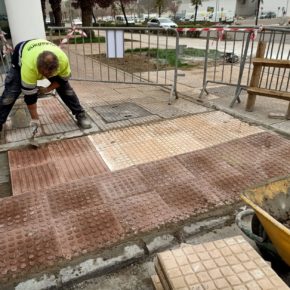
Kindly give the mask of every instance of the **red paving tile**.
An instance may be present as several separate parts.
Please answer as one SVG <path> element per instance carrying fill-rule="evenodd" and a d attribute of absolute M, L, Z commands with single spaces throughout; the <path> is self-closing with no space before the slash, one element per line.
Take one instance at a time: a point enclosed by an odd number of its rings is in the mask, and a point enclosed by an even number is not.
<path fill-rule="evenodd" d="M 59 185 L 49 189 L 45 193 L 47 198 L 50 211 L 53 218 L 58 218 L 58 217 L 67 215 L 69 213 L 75 213 L 81 211 L 104 204 L 104 199 L 99 192 L 100 186 L 98 180 L 94 177 L 90 177 L 92 178 L 87 178 L 73 182 L 67 183 L 63 185 Z"/>
<path fill-rule="evenodd" d="M 125 199 L 117 200 L 112 205 L 117 216 L 121 224 L 127 233 L 147 232 L 154 229 L 158 228 L 163 225 L 172 223 L 177 221 L 180 217 L 178 213 L 172 211 L 172 210 L 161 198 L 158 193 L 154 192 L 145 193 L 129 197 Z"/>
<path fill-rule="evenodd" d="M 124 232 L 122 227 L 109 206 L 101 205 L 86 210 L 70 213 L 54 219 L 55 227 L 58 238 L 61 244 L 63 254 L 66 259 L 70 259 L 73 257 L 79 256 L 83 254 L 90 253 L 112 245 L 118 241 L 120 242 L 124 237 Z"/>
<path fill-rule="evenodd" d="M 139 165 L 137 166 L 147 180 L 156 187 L 162 186 L 162 185 L 166 184 L 180 181 L 184 179 L 188 180 L 189 179 L 195 179 L 194 174 L 187 170 L 186 167 L 181 164 L 175 157 L 171 157 L 157 161 Z"/>
<path fill-rule="evenodd" d="M 39 224 L 46 223 L 50 218 L 50 212 L 48 204 L 46 199 L 44 195 L 33 193 L 27 193 L 27 194 L 15 197 L 12 197 L 1 199 L 0 206 L 0 236 L 9 231 L 17 228 L 26 227 L 35 224 Z"/>
<path fill-rule="evenodd" d="M 11 170 L 11 177 L 12 191 L 14 195 L 22 194 L 28 192 L 39 192 L 52 186 L 56 184 L 64 183 L 64 181 L 54 162 L 46 162 L 48 163 L 28 167 L 24 167 L 20 169 Z"/>
<path fill-rule="evenodd" d="M 49 188 L 57 184 L 61 184 L 75 180 L 79 180 L 88 176 L 95 176 L 104 172 L 108 172 L 109 170 L 87 137 L 82 137 L 84 138 L 73 139 L 57 142 L 42 146 L 35 150 L 27 149 L 11 151 L 8 153 L 10 169 L 11 169 L 12 190 L 14 195 L 32 191 L 38 191 Z"/>
<path fill-rule="evenodd" d="M 56 235 L 54 228 L 46 223 L 41 223 L 35 222 L 27 226 L 19 227 L 12 230 L 6 231 L 4 235 L 0 235 L 0 250 L 1 254 L 0 271 L 0 281 L 8 282 L 8 279 L 15 279 L 34 272 L 39 272 L 50 267 L 61 260 L 62 254 Z"/>
<path fill-rule="evenodd" d="M 116 171 L 109 175 L 107 174 L 102 175 L 98 176 L 98 180 L 100 187 L 99 189 L 108 200 L 113 200 L 122 199 L 149 191 L 151 187 L 150 183 L 146 180 L 137 168 L 132 167 L 125 170 Z"/>
<path fill-rule="evenodd" d="M 76 123 L 71 115 L 60 102 L 57 98 L 51 97 L 46 98 L 38 100 L 38 112 L 40 116 L 42 132 L 38 136 L 51 135 L 64 132 L 77 130 L 79 129 Z M 6 143 L 15 142 L 26 140 L 30 138 L 32 134 L 31 127 L 19 128 L 13 129 L 9 123 L 9 121 L 6 125 L 5 136 Z"/>
<path fill-rule="evenodd" d="M 272 133 L 261 133 L 201 150 L 147 164 L 141 165 L 110 173 L 87 139 L 83 138 L 58 142 L 34 151 L 14 151 L 9 153 L 13 189 L 17 192 L 36 191 L 0 200 L 0 234 L 0 250 L 0 281 L 17 278 L 47 269 L 53 264 L 81 255 L 98 252 L 99 250 L 133 237 L 138 234 L 155 230 L 164 225 L 168 225 L 227 204 L 233 204 L 240 199 L 238 194 L 248 187 L 271 178 L 290 173 L 290 141 Z M 56 169 L 54 164 L 59 164 Z"/>

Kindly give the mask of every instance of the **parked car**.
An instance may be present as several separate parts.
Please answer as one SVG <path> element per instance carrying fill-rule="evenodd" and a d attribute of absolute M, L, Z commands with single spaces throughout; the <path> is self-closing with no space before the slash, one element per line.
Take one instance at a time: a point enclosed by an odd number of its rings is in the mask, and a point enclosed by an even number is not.
<path fill-rule="evenodd" d="M 121 16 L 119 15 L 115 17 L 115 20 L 116 24 L 121 25 L 126 25 L 126 21 L 124 16 L 123 15 Z M 134 25 L 135 23 L 135 21 L 133 17 L 127 16 L 126 17 L 129 25 Z"/>
<path fill-rule="evenodd" d="M 82 24 L 82 20 L 80 18 L 76 18 L 72 20 L 72 25 L 79 26 L 83 25 Z"/>
<path fill-rule="evenodd" d="M 260 19 L 267 19 L 276 18 L 276 13 L 274 12 L 262 12 L 261 16 L 260 14 Z"/>
<path fill-rule="evenodd" d="M 170 19 L 168 18 L 152 18 L 147 22 L 147 26 L 149 27 L 153 27 L 170 28 L 177 28 L 178 26 L 177 24 Z"/>

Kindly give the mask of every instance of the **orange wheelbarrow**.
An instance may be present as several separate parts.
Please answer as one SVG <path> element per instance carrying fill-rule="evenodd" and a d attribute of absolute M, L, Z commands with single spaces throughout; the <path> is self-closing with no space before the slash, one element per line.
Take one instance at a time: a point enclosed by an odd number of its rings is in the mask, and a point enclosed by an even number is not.
<path fill-rule="evenodd" d="M 268 181 L 268 182 L 254 188 L 246 190 L 240 197 L 253 209 L 247 209 L 239 213 L 236 217 L 236 222 L 240 229 L 251 239 L 256 242 L 257 246 L 261 252 L 265 259 L 273 260 L 280 259 L 290 267 L 290 176 L 287 177 Z M 247 216 L 252 216 L 251 227 L 245 222 Z"/>

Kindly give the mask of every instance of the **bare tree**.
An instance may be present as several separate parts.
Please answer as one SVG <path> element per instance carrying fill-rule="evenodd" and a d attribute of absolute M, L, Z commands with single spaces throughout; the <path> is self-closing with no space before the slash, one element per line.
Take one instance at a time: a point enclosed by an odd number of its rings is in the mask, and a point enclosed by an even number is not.
<path fill-rule="evenodd" d="M 179 7 L 181 3 L 180 1 L 176 2 L 177 1 L 172 1 L 169 5 L 169 10 L 173 15 L 175 20 L 176 16 L 176 15 L 178 11 Z"/>

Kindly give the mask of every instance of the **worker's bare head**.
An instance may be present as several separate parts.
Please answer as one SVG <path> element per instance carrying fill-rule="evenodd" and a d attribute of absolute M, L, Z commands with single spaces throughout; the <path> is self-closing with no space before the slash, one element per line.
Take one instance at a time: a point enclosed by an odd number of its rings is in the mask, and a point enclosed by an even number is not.
<path fill-rule="evenodd" d="M 38 56 L 37 61 L 37 68 L 39 72 L 39 73 L 48 78 L 54 75 L 55 72 L 57 71 L 59 64 L 57 57 L 55 54 L 49 51 L 44 51 Z"/>

